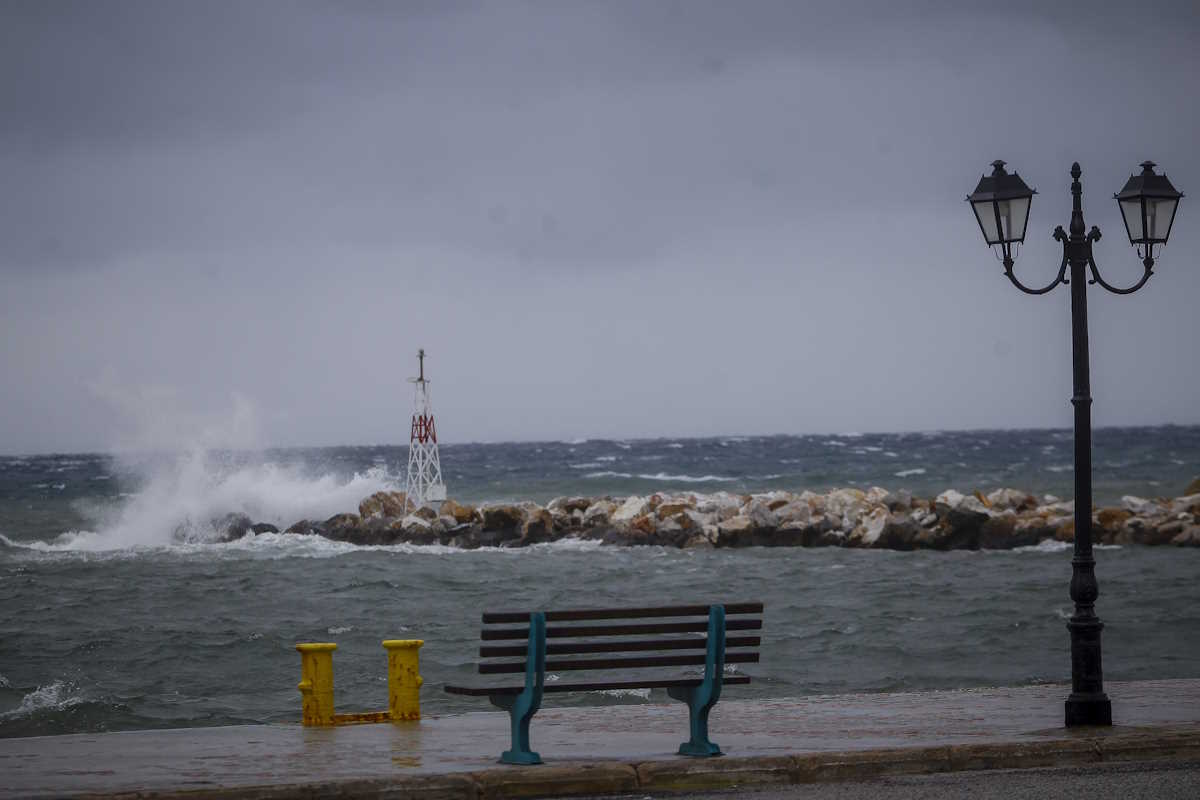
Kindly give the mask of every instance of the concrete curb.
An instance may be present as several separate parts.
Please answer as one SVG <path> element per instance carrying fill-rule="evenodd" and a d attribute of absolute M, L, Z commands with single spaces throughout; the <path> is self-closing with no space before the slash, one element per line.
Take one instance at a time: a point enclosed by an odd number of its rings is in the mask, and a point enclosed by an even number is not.
<path fill-rule="evenodd" d="M 1071 766 L 1098 762 L 1200 759 L 1200 725 L 1177 728 L 1119 728 L 1033 741 L 884 749 L 762 757 L 728 757 L 701 760 L 679 759 L 633 763 L 609 762 L 579 762 L 529 767 L 507 767 L 474 772 L 378 779 L 155 792 L 76 795 L 80 797 L 116 800 L 171 798 L 195 800 L 281 800 L 285 798 L 387 798 L 391 800 L 503 800 L 513 798 L 588 796 L 634 792 L 657 793 L 743 788 L 806 783 L 867 780 L 887 776 L 966 771 Z"/>

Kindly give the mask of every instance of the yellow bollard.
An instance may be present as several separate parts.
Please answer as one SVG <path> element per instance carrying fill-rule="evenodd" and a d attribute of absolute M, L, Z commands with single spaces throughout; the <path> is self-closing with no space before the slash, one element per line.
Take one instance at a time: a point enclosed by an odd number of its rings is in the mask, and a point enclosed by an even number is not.
<path fill-rule="evenodd" d="M 381 645 L 388 651 L 388 688 L 389 714 L 392 721 L 420 719 L 419 690 L 424 681 L 419 673 L 419 648 L 424 644 L 423 640 L 384 640 Z"/>
<path fill-rule="evenodd" d="M 302 695 L 302 718 L 304 726 L 330 726 L 335 724 L 334 715 L 334 684 L 332 658 L 332 653 L 338 646 L 333 643 L 302 643 L 296 645 L 296 650 L 300 652 L 302 660 L 302 680 L 297 686 Z"/>

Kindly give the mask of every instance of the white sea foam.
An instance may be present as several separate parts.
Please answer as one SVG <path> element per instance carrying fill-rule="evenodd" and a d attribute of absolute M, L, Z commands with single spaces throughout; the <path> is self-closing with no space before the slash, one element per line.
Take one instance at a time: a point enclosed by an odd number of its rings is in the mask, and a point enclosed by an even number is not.
<path fill-rule="evenodd" d="M 24 696 L 18 707 L 6 712 L 0 713 L 0 719 L 13 719 L 28 716 L 46 709 L 64 709 L 84 702 L 83 698 L 79 695 L 75 687 L 70 686 L 61 681 L 55 681 L 48 685 L 39 687 L 32 692 Z"/>
<path fill-rule="evenodd" d="M 736 477 L 723 477 L 719 475 L 669 475 L 665 473 L 656 473 L 652 475 L 644 474 L 616 473 L 608 468 L 594 473 L 588 473 L 582 477 L 633 477 L 645 481 L 670 481 L 674 483 L 704 483 L 736 481 Z"/>
<path fill-rule="evenodd" d="M 1066 464 L 1068 465 L 1049 465 L 1044 468 L 1048 471 L 1057 473 L 1069 471 L 1073 469 L 1072 465 Z"/>
<path fill-rule="evenodd" d="M 376 467 L 347 479 L 330 474 L 312 477 L 294 469 L 268 463 L 229 468 L 218 463 L 205 451 L 186 452 L 153 469 L 141 491 L 131 496 L 93 530 L 69 531 L 38 549 L 76 551 L 103 551 L 133 548 L 155 548 L 210 541 L 219 534 L 212 523 L 228 513 L 244 513 L 256 522 L 267 522 L 282 528 L 300 519 L 322 519 L 355 507 L 362 498 L 378 491 L 396 488 L 397 481 L 383 468 Z"/>
<path fill-rule="evenodd" d="M 631 478 L 634 476 L 629 473 L 624 473 L 605 470 L 607 471 L 599 471 L 585 474 L 583 477 L 592 479 L 609 477 L 624 478 Z"/>
<path fill-rule="evenodd" d="M 637 477 L 644 480 L 653 480 L 692 483 L 715 482 L 726 482 L 735 481 L 736 478 L 711 475 L 698 476 L 682 475 L 672 475 L 660 472 L 652 475 L 640 474 Z"/>
<path fill-rule="evenodd" d="M 847 443 L 835 440 L 825 441 L 824 443 L 826 446 L 835 447 L 846 447 Z"/>
<path fill-rule="evenodd" d="M 1064 542 L 1052 539 L 1045 539 L 1035 545 L 1013 548 L 1012 552 L 1058 553 L 1072 548 L 1072 543 L 1068 542 Z"/>
<path fill-rule="evenodd" d="M 893 474 L 897 477 L 907 477 L 925 474 L 927 470 L 924 468 L 914 468 L 910 469 L 898 471 Z"/>
<path fill-rule="evenodd" d="M 353 626 L 332 626 L 327 628 L 327 633 L 334 635 L 341 634 L 355 630 Z"/>
<path fill-rule="evenodd" d="M 664 445 L 668 448 L 676 449 L 680 449 L 684 447 L 683 443 L 673 442 L 666 445 Z"/>

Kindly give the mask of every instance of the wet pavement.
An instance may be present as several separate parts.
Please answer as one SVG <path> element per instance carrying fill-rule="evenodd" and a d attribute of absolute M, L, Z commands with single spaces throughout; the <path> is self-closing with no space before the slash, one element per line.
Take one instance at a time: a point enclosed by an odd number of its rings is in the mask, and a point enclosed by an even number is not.
<path fill-rule="evenodd" d="M 1125 744 L 1169 734 L 1200 738 L 1200 679 L 1109 683 L 1115 727 L 1068 731 L 1062 727 L 1063 702 L 1070 689 L 1061 685 L 932 692 L 823 696 L 757 701 L 721 700 L 710 717 L 710 736 L 727 753 L 727 759 L 689 760 L 674 754 L 687 732 L 687 711 L 683 703 L 542 709 L 533 720 L 530 739 L 547 764 L 530 768 L 497 767 L 496 760 L 509 743 L 508 715 L 491 711 L 424 719 L 420 722 L 372 724 L 320 729 L 289 725 L 262 725 L 73 735 L 0 740 L 0 797 L 15 797 L 304 785 L 363 780 L 406 781 L 449 797 L 472 775 L 584 776 L 619 767 L 632 775 L 723 762 L 727 771 L 749 757 L 778 757 L 778 763 L 810 754 L 929 749 L 949 745 L 1019 745 L 1028 749 L 1048 742 L 1059 748 L 1110 737 Z"/>

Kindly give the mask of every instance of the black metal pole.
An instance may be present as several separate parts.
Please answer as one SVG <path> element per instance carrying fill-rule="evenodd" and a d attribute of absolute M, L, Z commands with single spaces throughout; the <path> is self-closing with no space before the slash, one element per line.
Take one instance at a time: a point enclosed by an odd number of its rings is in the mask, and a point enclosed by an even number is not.
<path fill-rule="evenodd" d="M 1092 547 L 1092 512 L 1091 405 L 1086 286 L 1089 244 L 1086 236 L 1081 206 L 1081 170 L 1077 161 L 1071 168 L 1073 206 L 1067 250 L 1070 269 L 1073 351 L 1074 450 L 1075 528 L 1070 596 L 1075 605 L 1075 610 L 1067 625 L 1071 636 L 1072 691 L 1065 704 L 1065 721 L 1067 726 L 1112 724 L 1111 702 L 1103 690 L 1101 647 L 1102 623 L 1096 615 L 1094 607 L 1099 593 Z"/>

